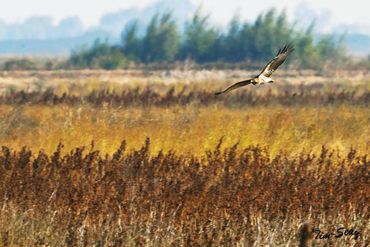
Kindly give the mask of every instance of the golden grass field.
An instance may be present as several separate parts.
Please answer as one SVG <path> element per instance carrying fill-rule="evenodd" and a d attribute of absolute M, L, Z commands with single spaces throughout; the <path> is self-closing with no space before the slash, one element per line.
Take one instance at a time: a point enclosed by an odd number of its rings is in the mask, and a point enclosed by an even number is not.
<path fill-rule="evenodd" d="M 0 246 L 299 246 L 358 246 L 366 246 L 368 242 L 369 169 L 370 137 L 370 75 L 365 71 L 333 71 L 322 73 L 311 71 L 283 71 L 276 74 L 277 84 L 258 87 L 248 87 L 220 97 L 213 96 L 213 92 L 254 73 L 246 71 L 35 71 L 2 72 L 0 76 L 0 144 L 3 148 L 0 156 Z M 359 238 L 348 236 L 336 239 L 316 239 L 311 227 L 329 231 L 339 226 L 360 231 Z M 299 226 L 308 222 L 306 233 Z"/>
<path fill-rule="evenodd" d="M 5 145 L 17 150 L 26 145 L 33 150 L 43 150 L 50 155 L 54 152 L 59 142 L 63 142 L 66 151 L 76 147 L 89 145 L 94 139 L 97 148 L 103 152 L 111 154 L 116 150 L 122 140 L 126 140 L 130 149 L 140 148 L 146 137 L 152 138 L 152 150 L 155 154 L 160 150 L 167 151 L 172 150 L 180 154 L 188 154 L 201 155 L 207 150 L 215 147 L 220 138 L 224 136 L 225 144 L 230 146 L 238 142 L 240 147 L 246 147 L 250 145 L 260 145 L 268 148 L 273 156 L 282 150 L 291 154 L 297 154 L 303 151 L 320 151 L 322 145 L 332 148 L 345 153 L 352 147 L 364 154 L 369 152 L 370 147 L 369 109 L 351 106 L 303 107 L 286 108 L 282 106 L 260 107 L 253 107 L 242 109 L 230 109 L 218 106 L 210 107 L 193 107 L 195 106 L 160 108 L 156 107 L 145 109 L 131 107 L 127 109 L 106 107 L 98 108 L 86 106 L 2 106 L 0 110 L 0 114 L 6 117 L 1 120 L 0 142 Z"/>

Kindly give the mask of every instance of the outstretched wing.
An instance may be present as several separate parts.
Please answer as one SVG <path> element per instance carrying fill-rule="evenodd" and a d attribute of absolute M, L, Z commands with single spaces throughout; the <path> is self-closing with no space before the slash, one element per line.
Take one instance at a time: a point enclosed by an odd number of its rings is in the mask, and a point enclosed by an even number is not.
<path fill-rule="evenodd" d="M 280 49 L 275 58 L 272 59 L 264 68 L 260 74 L 261 75 L 268 77 L 270 77 L 275 70 L 284 62 L 290 53 L 294 50 L 293 46 L 289 44 Z"/>
<path fill-rule="evenodd" d="M 215 95 L 219 95 L 225 93 L 226 93 L 237 88 L 247 85 L 252 84 L 252 79 L 247 79 L 249 80 L 243 80 L 245 81 L 238 82 L 229 87 L 223 91 L 215 93 Z"/>

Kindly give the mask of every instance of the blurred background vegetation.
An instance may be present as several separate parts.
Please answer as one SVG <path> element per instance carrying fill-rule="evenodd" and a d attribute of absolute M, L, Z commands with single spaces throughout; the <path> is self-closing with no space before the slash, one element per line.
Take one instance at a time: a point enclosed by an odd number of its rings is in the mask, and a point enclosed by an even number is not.
<path fill-rule="evenodd" d="M 171 12 L 158 13 L 154 15 L 148 25 L 144 28 L 140 26 L 139 21 L 131 21 L 122 32 L 120 43 L 112 44 L 105 40 L 97 39 L 93 44 L 74 49 L 69 58 L 56 60 L 51 59 L 38 61 L 25 58 L 6 60 L 0 63 L 3 70 L 35 69 L 123 69 L 143 66 L 147 68 L 172 68 L 191 64 L 193 68 L 205 66 L 222 69 L 229 68 L 258 69 L 274 56 L 279 48 L 288 43 L 292 43 L 296 47 L 293 55 L 288 61 L 290 68 L 311 69 L 325 69 L 330 68 L 365 69 L 370 67 L 370 58 L 353 60 L 346 52 L 346 48 L 343 41 L 345 37 L 333 34 L 317 35 L 314 31 L 314 23 L 304 30 L 297 28 L 297 25 L 289 23 L 285 11 L 279 12 L 275 8 L 259 15 L 257 19 L 252 23 L 240 21 L 239 17 L 235 16 L 226 28 L 219 28 L 210 23 L 209 16 L 202 14 L 199 9 L 190 20 L 186 22 L 184 27 L 179 26 Z"/>
<path fill-rule="evenodd" d="M 209 16 L 203 14 L 198 10 L 190 21 L 186 23 L 182 33 L 170 12 L 154 15 L 146 29 L 145 33 L 140 35 L 138 22 L 133 22 L 123 30 L 121 44 L 110 46 L 98 40 L 89 48 L 76 50 L 68 61 L 66 66 L 112 69 L 127 65 L 128 61 L 143 63 L 170 63 L 176 61 L 192 61 L 199 64 L 219 62 L 228 63 L 248 63 L 251 67 L 258 66 L 274 56 L 279 48 L 285 44 L 291 42 L 296 46 L 295 58 L 291 62 L 294 66 L 303 68 L 316 69 L 327 63 L 337 63 L 338 60 L 343 61 L 345 57 L 345 48 L 342 44 L 342 37 L 328 35 L 315 40 L 313 32 L 313 25 L 306 30 L 296 30 L 294 26 L 288 23 L 286 12 L 277 13 L 275 9 L 259 15 L 254 23 L 241 22 L 236 15 L 225 30 L 212 26 L 209 21 Z"/>

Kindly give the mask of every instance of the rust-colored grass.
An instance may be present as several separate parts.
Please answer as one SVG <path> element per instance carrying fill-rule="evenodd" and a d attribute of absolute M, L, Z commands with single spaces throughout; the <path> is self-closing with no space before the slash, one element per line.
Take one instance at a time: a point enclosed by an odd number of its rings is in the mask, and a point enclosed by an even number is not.
<path fill-rule="evenodd" d="M 281 153 L 271 157 L 267 149 L 253 146 L 238 150 L 237 145 L 224 149 L 222 142 L 202 156 L 179 156 L 172 152 L 152 154 L 149 138 L 141 148 L 127 152 L 125 141 L 111 157 L 102 154 L 93 146 L 75 149 L 66 155 L 61 155 L 62 145 L 50 156 L 42 152 L 37 154 L 25 149 L 15 153 L 4 146 L 0 155 L 0 241 L 3 246 L 201 246 L 298 246 L 298 242 L 314 242 L 316 246 L 323 246 L 328 243 L 337 246 L 364 246 L 368 240 L 369 170 L 369 158 L 358 154 L 353 148 L 344 157 L 324 148 L 316 155 L 307 153 L 291 156 Z M 324 231 L 335 231 L 340 226 L 360 233 L 336 239 L 311 239 L 299 234 L 300 225 L 305 222 Z"/>

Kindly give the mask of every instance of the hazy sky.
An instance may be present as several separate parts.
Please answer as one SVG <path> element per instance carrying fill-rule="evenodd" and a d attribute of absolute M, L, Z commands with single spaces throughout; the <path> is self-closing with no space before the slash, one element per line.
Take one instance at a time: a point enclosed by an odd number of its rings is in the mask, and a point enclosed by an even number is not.
<path fill-rule="evenodd" d="M 86 26 L 98 24 L 100 18 L 103 14 L 131 7 L 143 7 L 159 0 L 27 0 L 1 0 L 0 19 L 8 22 L 19 22 L 33 15 L 49 15 L 53 17 L 56 22 L 65 17 L 70 16 L 78 16 Z M 238 12 L 242 19 L 253 20 L 258 13 L 271 7 L 286 8 L 291 18 L 297 15 L 297 6 L 301 6 L 304 0 L 225 0 L 189 0 L 196 5 L 201 5 L 204 11 L 211 14 L 214 20 L 220 23 L 224 23 L 228 21 L 235 12 Z M 358 24 L 370 25 L 369 11 L 370 3 L 368 0 L 307 0 L 306 3 L 312 9 L 312 13 L 319 15 L 322 19 L 334 26 L 345 24 L 347 25 Z M 305 13 L 298 13 L 298 17 L 306 18 Z M 182 1 L 180 0 L 171 0 L 174 1 Z"/>

